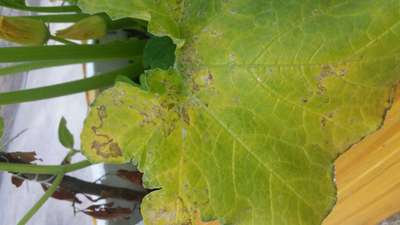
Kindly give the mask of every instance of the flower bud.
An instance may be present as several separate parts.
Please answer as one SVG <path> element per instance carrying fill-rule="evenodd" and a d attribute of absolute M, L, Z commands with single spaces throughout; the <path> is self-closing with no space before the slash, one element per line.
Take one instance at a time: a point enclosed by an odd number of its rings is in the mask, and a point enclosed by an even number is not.
<path fill-rule="evenodd" d="M 27 18 L 19 17 L 12 17 L 0 16 L 0 38 L 8 41 L 24 45 L 41 45 L 46 44 L 50 36 L 50 32 L 45 23 L 39 20 Z"/>
<path fill-rule="evenodd" d="M 105 19 L 101 16 L 97 15 L 93 16 L 91 16 L 83 19 L 79 21 L 73 25 L 63 30 L 61 30 L 57 31 L 56 36 L 59 37 L 67 39 L 78 40 L 84 40 L 100 38 L 106 35 L 107 31 L 107 23 Z"/>

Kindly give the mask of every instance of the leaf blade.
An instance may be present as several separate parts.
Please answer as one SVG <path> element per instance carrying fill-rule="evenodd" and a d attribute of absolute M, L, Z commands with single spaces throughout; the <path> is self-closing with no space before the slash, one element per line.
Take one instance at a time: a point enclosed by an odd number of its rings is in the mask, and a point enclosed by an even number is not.
<path fill-rule="evenodd" d="M 134 159 L 145 174 L 145 184 L 151 188 L 163 187 L 161 191 L 151 193 L 143 202 L 143 210 L 146 222 L 160 224 L 193 224 L 196 219 L 194 215 L 199 211 L 203 220 L 220 219 L 223 223 L 246 224 L 320 224 L 335 202 L 335 188 L 333 180 L 333 161 L 336 157 L 362 138 L 379 128 L 386 110 L 391 104 L 393 86 L 399 79 L 396 70 L 400 48 L 394 45 L 399 39 L 399 5 L 392 1 L 302 2 L 277 2 L 235 0 L 230 2 L 220 1 L 187 1 L 179 20 L 185 45 L 177 50 L 176 75 L 182 77 L 187 91 L 184 96 L 159 87 L 147 88 L 147 92 L 134 88 L 128 88 L 118 85 L 98 99 L 97 107 L 101 105 L 110 110 L 110 114 L 118 114 L 126 118 L 132 118 L 133 126 L 127 126 L 115 119 L 106 120 L 102 133 L 111 134 L 112 127 L 122 128 L 118 134 L 112 134 L 125 156 L 124 160 Z M 99 138 L 86 129 L 83 133 L 83 140 L 87 139 L 86 146 L 90 148 L 90 142 Z M 142 100 L 143 104 L 121 103 L 133 98 Z M 100 120 L 92 113 L 86 126 Z M 365 30 L 371 31 L 371 37 L 365 34 Z M 97 155 L 95 160 L 107 160 Z M 155 75 L 161 71 L 150 71 Z M 144 102 L 152 102 L 149 107 Z M 155 93 L 150 90 L 163 90 Z"/>

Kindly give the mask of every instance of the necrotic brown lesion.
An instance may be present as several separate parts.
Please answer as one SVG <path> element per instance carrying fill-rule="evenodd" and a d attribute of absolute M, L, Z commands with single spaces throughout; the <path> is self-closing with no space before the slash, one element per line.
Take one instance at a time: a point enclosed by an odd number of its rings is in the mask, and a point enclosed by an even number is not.
<path fill-rule="evenodd" d="M 105 140 L 103 141 L 95 140 L 92 142 L 91 149 L 95 150 L 96 154 L 104 158 L 113 158 L 120 157 L 123 155 L 122 151 L 117 142 L 115 142 L 113 138 L 106 134 L 100 133 L 99 130 L 103 128 L 104 123 L 104 119 L 107 118 L 107 110 L 106 106 L 102 105 L 96 108 L 99 120 L 100 120 L 100 124 L 96 126 L 92 126 L 91 128 L 96 137 Z"/>
<path fill-rule="evenodd" d="M 97 155 L 102 157 L 105 158 L 112 158 L 121 157 L 123 154 L 121 149 L 118 144 L 111 139 L 110 141 L 103 143 L 101 143 L 96 140 L 92 142 L 92 144 L 91 148 L 95 150 Z"/>

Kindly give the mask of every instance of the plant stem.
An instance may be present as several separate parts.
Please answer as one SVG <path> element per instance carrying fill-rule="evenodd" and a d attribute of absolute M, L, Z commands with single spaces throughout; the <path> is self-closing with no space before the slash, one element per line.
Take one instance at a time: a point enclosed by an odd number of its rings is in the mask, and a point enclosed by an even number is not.
<path fill-rule="evenodd" d="M 62 13 L 71 12 L 80 13 L 81 11 L 81 9 L 79 7 L 75 6 L 36 6 L 18 7 L 12 7 L 11 5 L 11 9 L 12 8 L 20 10 L 33 12 L 44 13 Z"/>
<path fill-rule="evenodd" d="M 92 165 L 89 161 L 85 160 L 76 163 L 64 165 L 32 165 L 30 164 L 16 163 L 0 162 L 0 171 L 16 173 L 42 174 L 51 174 L 56 175 L 62 173 L 67 173 L 82 169 L 91 165 Z"/>
<path fill-rule="evenodd" d="M 51 39 L 60 43 L 62 43 L 66 45 L 78 45 L 78 43 L 73 42 L 59 37 L 52 35 L 50 35 L 50 39 Z"/>
<path fill-rule="evenodd" d="M 11 92 L 4 93 L 0 93 L 0 105 L 13 104 L 32 101 L 45 99 L 78 93 L 90 90 L 103 88 L 108 87 L 113 85 L 115 80 L 117 76 L 130 76 L 135 70 L 134 66 L 131 65 L 124 68 L 104 74 L 91 77 L 91 78 L 74 81 L 45 87 L 23 90 Z"/>
<path fill-rule="evenodd" d="M 18 223 L 18 225 L 25 225 L 37 212 L 45 203 L 55 192 L 62 181 L 65 174 L 61 173 L 59 174 L 58 174 L 56 178 L 50 187 L 45 193 L 39 200 L 39 201 L 35 203 L 35 204 L 24 216 Z"/>
<path fill-rule="evenodd" d="M 87 60 L 83 59 L 81 60 L 55 60 L 41 61 L 29 63 L 23 63 L 0 68 L 0 76 L 12 75 L 13 74 L 29 71 L 45 68 L 60 66 L 66 65 L 77 64 L 85 63 L 93 60 Z M 97 60 L 95 61 L 99 61 L 101 60 Z"/>
<path fill-rule="evenodd" d="M 41 20 L 42 22 L 49 23 L 72 23 L 77 22 L 85 18 L 90 16 L 90 14 L 79 13 L 77 14 L 62 14 L 46 15 L 24 16 L 10 16 L 12 17 L 25 18 Z M 129 28 L 138 30 L 143 32 L 147 32 L 147 23 L 148 22 L 132 18 L 125 18 L 114 20 L 112 20 L 105 14 L 100 13 L 99 15 L 101 15 L 106 18 L 109 23 L 109 30 L 129 29 Z"/>
<path fill-rule="evenodd" d="M 0 62 L 28 62 L 51 60 L 55 59 L 60 60 L 84 60 L 88 61 L 112 59 L 132 58 L 142 55 L 145 43 L 143 41 L 135 39 L 123 41 L 116 41 L 108 44 L 90 45 L 79 45 L 57 46 L 46 46 L 24 47 L 16 47 L 0 48 Z"/>
<path fill-rule="evenodd" d="M 16 16 L 19 18 L 24 18 L 37 19 L 42 21 L 46 23 L 71 23 L 76 22 L 80 20 L 89 16 L 91 16 L 89 14 L 79 13 L 77 14 L 61 14 L 47 15 L 27 16 Z"/>
<path fill-rule="evenodd" d="M 62 172 L 66 174 L 67 173 L 73 172 L 90 166 L 93 164 L 91 162 L 87 160 L 84 160 L 76 163 L 64 165 L 62 165 Z"/>

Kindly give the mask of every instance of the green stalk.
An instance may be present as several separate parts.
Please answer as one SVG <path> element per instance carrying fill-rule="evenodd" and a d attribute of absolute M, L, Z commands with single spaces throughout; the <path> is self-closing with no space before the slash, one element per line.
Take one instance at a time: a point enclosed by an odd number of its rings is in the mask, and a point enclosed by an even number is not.
<path fill-rule="evenodd" d="M 84 160 L 76 163 L 64 165 L 62 165 L 62 173 L 66 173 L 65 174 L 72 172 L 88 167 L 92 165 L 92 163 L 87 160 Z"/>
<path fill-rule="evenodd" d="M 29 63 L 23 63 L 0 68 L 0 76 L 4 76 L 9 75 L 40 69 L 54 67 L 66 65 L 79 64 L 86 63 L 91 61 L 93 60 L 86 60 L 82 59 L 84 60 L 59 60 L 41 61 Z M 140 60 L 140 58 L 136 57 L 135 60 Z M 100 61 L 102 60 L 98 60 L 96 61 Z"/>
<path fill-rule="evenodd" d="M 24 216 L 18 223 L 18 225 L 25 225 L 38 211 L 53 194 L 54 194 L 58 187 L 61 183 L 63 179 L 64 175 L 63 173 L 59 173 L 56 178 L 52 184 L 42 197 L 35 204 Z"/>
<path fill-rule="evenodd" d="M 77 12 L 81 12 L 80 8 L 77 6 L 28 6 L 14 1 L 16 0 L 1 0 L 0 2 L 0 6 L 6 7 L 19 10 L 26 11 L 42 13 L 60 13 Z"/>
<path fill-rule="evenodd" d="M 79 45 L 57 46 L 44 46 L 22 47 L 16 47 L 0 48 L 0 62 L 28 62 L 52 60 L 56 59 L 59 60 L 81 60 L 92 61 L 96 60 L 119 59 L 127 58 L 128 59 L 142 55 L 145 43 L 143 41 L 135 39 L 123 41 L 116 41 L 108 44 L 90 45 Z"/>
<path fill-rule="evenodd" d="M 33 166 L 33 168 L 44 167 L 48 167 L 47 170 L 49 171 L 53 171 L 54 169 L 54 173 L 45 173 L 48 174 L 52 174 L 57 175 L 55 179 L 52 184 L 42 197 L 35 204 L 24 216 L 18 223 L 18 225 L 25 225 L 38 211 L 55 192 L 61 183 L 66 173 L 78 170 L 86 167 L 91 165 L 90 161 L 85 160 L 87 161 L 83 161 L 76 163 L 67 165 L 57 166 L 39 166 L 27 164 L 15 164 L 14 163 L 14 167 L 22 165 L 27 166 Z M 19 171 L 6 170 L 9 172 L 17 172 Z M 12 163 L 0 163 L 1 164 L 9 164 L 13 165 Z M 30 170 L 29 173 L 35 173 L 34 171 Z"/>
<path fill-rule="evenodd" d="M 37 19 L 42 21 L 46 23 L 71 23 L 76 22 L 80 20 L 89 16 L 91 16 L 89 14 L 80 13 L 76 14 L 61 14 L 47 15 L 27 16 L 15 16 L 19 18 L 24 18 Z"/>
<path fill-rule="evenodd" d="M 86 61 L 72 60 L 61 60 L 59 61 L 56 60 L 52 61 L 47 61 L 28 63 L 24 63 L 1 68 L 0 69 L 0 76 L 4 76 L 29 71 L 45 68 L 54 67 L 64 65 L 66 65 L 83 63 Z"/>
<path fill-rule="evenodd" d="M 76 163 L 64 165 L 37 165 L 18 163 L 0 163 L 0 171 L 15 173 L 41 174 L 49 174 L 56 175 L 62 173 L 67 173 L 82 169 L 92 165 L 89 161 L 86 160 Z"/>
<path fill-rule="evenodd" d="M 85 18 L 90 16 L 90 14 L 79 13 L 77 14 L 62 14 L 46 15 L 24 16 L 10 16 L 13 17 L 24 18 L 35 19 L 40 20 L 46 23 L 72 23 L 77 22 Z M 132 18 L 124 18 L 115 20 L 111 20 L 106 14 L 101 13 L 97 15 L 102 15 L 108 22 L 109 30 L 130 29 L 128 28 L 139 30 L 143 32 L 147 32 L 147 23 L 148 22 Z"/>
<path fill-rule="evenodd" d="M 4 93 L 0 93 L 0 105 L 13 104 L 24 102 L 34 101 L 78 93 L 86 91 L 108 87 L 113 85 L 117 76 L 131 76 L 136 71 L 136 67 L 131 65 L 124 68 L 107 73 L 91 77 L 91 78 L 74 81 L 45 87 L 23 90 L 11 92 Z"/>

